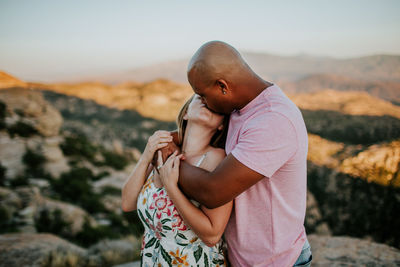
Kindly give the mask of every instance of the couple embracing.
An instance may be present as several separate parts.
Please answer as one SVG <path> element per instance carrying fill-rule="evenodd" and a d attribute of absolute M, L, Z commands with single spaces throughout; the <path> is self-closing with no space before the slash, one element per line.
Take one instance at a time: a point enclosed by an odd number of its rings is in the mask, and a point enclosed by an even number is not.
<path fill-rule="evenodd" d="M 177 120 L 178 132 L 157 131 L 149 139 L 145 149 L 135 168 L 127 179 L 122 190 L 122 207 L 124 211 L 137 210 L 145 229 L 142 247 L 142 266 L 290 266 L 310 266 L 312 257 L 304 226 L 306 203 L 306 165 L 308 145 L 307 131 L 300 111 L 293 102 L 289 100 L 279 87 L 260 78 L 245 62 L 237 50 L 224 42 L 212 41 L 201 46 L 191 59 L 188 68 L 188 80 L 195 94 L 182 107 Z"/>

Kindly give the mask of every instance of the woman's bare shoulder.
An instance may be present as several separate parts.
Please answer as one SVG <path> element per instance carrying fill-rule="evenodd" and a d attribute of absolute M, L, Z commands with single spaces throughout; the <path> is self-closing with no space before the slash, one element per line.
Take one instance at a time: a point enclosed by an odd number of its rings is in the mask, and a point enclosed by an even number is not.
<path fill-rule="evenodd" d="M 212 147 L 207 153 L 204 166 L 208 171 L 210 171 L 214 170 L 225 157 L 226 156 L 225 151 L 225 150 L 220 148 L 216 148 Z"/>

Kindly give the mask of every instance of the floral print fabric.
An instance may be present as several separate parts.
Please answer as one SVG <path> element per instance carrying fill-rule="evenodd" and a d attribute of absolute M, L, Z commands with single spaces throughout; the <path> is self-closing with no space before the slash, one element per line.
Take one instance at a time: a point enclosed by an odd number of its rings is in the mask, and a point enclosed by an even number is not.
<path fill-rule="evenodd" d="M 153 172 L 147 180 L 140 193 L 138 199 L 138 214 L 145 228 L 143 239 L 141 255 L 141 266 L 145 267 L 160 266 L 177 266 L 181 267 L 186 266 L 226 266 L 221 240 L 215 247 L 209 247 L 202 242 L 193 231 L 188 228 L 185 224 L 164 188 L 157 188 L 153 182 Z"/>

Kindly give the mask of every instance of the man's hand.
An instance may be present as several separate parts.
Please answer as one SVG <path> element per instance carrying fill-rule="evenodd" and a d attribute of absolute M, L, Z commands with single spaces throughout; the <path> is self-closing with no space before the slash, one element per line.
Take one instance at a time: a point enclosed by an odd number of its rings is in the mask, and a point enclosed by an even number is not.
<path fill-rule="evenodd" d="M 176 150 L 178 153 L 178 155 L 181 151 L 181 149 L 175 144 L 178 142 L 177 137 L 177 132 L 172 132 L 171 135 L 173 137 L 173 141 L 168 143 L 168 145 L 158 150 L 161 151 L 162 155 L 162 162 L 166 162 L 166 161 L 170 155 L 172 155 Z M 153 166 L 158 166 L 157 161 L 158 153 L 154 153 L 153 159 L 152 162 Z"/>

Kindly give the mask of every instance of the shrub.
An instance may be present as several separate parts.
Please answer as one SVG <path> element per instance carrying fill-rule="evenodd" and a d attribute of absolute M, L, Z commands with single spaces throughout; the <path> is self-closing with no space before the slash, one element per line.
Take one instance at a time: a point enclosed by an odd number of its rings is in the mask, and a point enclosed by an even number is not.
<path fill-rule="evenodd" d="M 63 220 L 62 215 L 62 211 L 58 209 L 55 210 L 51 212 L 45 209 L 40 212 L 39 216 L 35 221 L 35 227 L 38 232 L 46 232 L 65 237 L 69 235 L 70 231 L 70 223 L 67 222 Z"/>
<path fill-rule="evenodd" d="M 22 159 L 26 166 L 25 169 L 25 174 L 24 176 L 28 178 L 36 178 L 38 177 L 43 178 L 50 181 L 54 178 L 48 173 L 47 173 L 43 167 L 43 165 L 46 161 L 46 158 L 42 155 L 32 150 L 28 149 L 24 155 Z"/>
<path fill-rule="evenodd" d="M 136 210 L 134 211 L 128 212 L 124 212 L 123 215 L 129 224 L 128 226 L 129 228 L 129 232 L 134 235 L 138 237 L 142 235 L 144 232 L 144 227 L 142 223 L 139 218 L 137 211 Z"/>
<path fill-rule="evenodd" d="M 22 175 L 18 176 L 10 181 L 10 187 L 13 188 L 21 186 L 24 186 L 29 184 L 29 180 L 25 175 Z"/>
<path fill-rule="evenodd" d="M 92 144 L 84 134 L 76 134 L 71 136 L 66 137 L 64 141 L 60 146 L 64 154 L 68 156 L 75 156 L 79 158 L 84 158 L 92 163 L 97 166 L 109 166 L 119 170 L 123 169 L 128 163 L 127 157 L 107 150 L 103 147 L 98 145 Z M 96 159 L 96 154 L 100 152 L 103 156 L 104 160 L 100 161 Z"/>
<path fill-rule="evenodd" d="M 121 189 L 116 188 L 111 186 L 106 186 L 102 188 L 102 195 L 113 195 L 120 196 L 121 194 Z"/>
<path fill-rule="evenodd" d="M 116 239 L 121 238 L 128 235 L 134 235 L 138 237 L 142 235 L 144 231 L 143 225 L 140 221 L 136 211 L 120 215 L 113 213 L 108 213 L 108 218 L 111 222 L 110 225 L 100 225 L 95 227 L 91 226 L 88 219 L 86 218 L 82 229 L 71 241 L 85 247 L 87 247 L 103 239 Z"/>
<path fill-rule="evenodd" d="M 6 104 L 1 101 L 0 102 L 0 130 L 6 128 L 5 122 L 4 122 L 6 115 Z"/>
<path fill-rule="evenodd" d="M 302 112 L 308 131 L 330 140 L 343 142 L 351 144 L 363 144 L 367 145 L 385 141 L 389 141 L 400 138 L 400 120 L 396 118 L 387 115 L 383 116 L 355 115 L 344 114 L 335 111 L 321 110 L 314 111 L 308 110 L 302 110 Z"/>
<path fill-rule="evenodd" d="M 4 102 L 0 101 L 0 120 L 4 120 L 6 116 L 6 104 Z"/>
<path fill-rule="evenodd" d="M 28 149 L 24 155 L 22 161 L 23 159 L 23 163 L 25 163 L 29 168 L 36 169 L 40 168 L 44 164 L 46 160 L 44 156 L 29 149 Z"/>
<path fill-rule="evenodd" d="M 78 156 L 83 157 L 89 160 L 90 161 L 94 161 L 95 156 L 96 152 L 97 154 L 98 148 L 89 141 L 85 135 L 81 134 L 75 134 L 77 135 L 69 136 L 65 137 L 65 138 L 64 142 L 60 145 L 60 147 L 65 155 L 70 156 Z"/>
<path fill-rule="evenodd" d="M 110 227 L 101 225 L 96 227 L 91 226 L 88 219 L 86 218 L 82 229 L 74 238 L 72 241 L 77 244 L 86 247 L 98 242 L 103 239 L 107 238 L 111 239 L 115 239 L 120 237 L 120 235 Z"/>
<path fill-rule="evenodd" d="M 118 170 L 122 170 L 128 163 L 128 162 L 127 158 L 121 155 L 108 151 L 103 151 L 102 153 L 104 157 L 104 165 L 110 166 Z"/>
<path fill-rule="evenodd" d="M 18 135 L 24 137 L 29 137 L 33 135 L 38 134 L 38 131 L 32 126 L 23 122 L 20 121 L 11 126 L 7 129 L 10 135 L 10 136 L 15 137 L 13 136 Z"/>
<path fill-rule="evenodd" d="M 89 212 L 101 212 L 106 210 L 103 204 L 100 200 L 100 195 L 94 192 L 93 191 L 90 182 L 93 178 L 93 174 L 90 169 L 84 168 L 73 168 L 68 172 L 62 174 L 58 180 L 54 180 L 50 181 L 52 189 L 55 191 L 62 200 L 80 205 Z"/>
<path fill-rule="evenodd" d="M 6 168 L 3 166 L 2 165 L 0 161 L 0 186 L 5 186 L 5 178 Z"/>
<path fill-rule="evenodd" d="M 11 213 L 10 215 L 6 208 L 0 205 L 0 234 L 3 233 L 17 232 L 18 231 L 17 224 L 14 220 L 14 218 L 15 214 L 11 215 Z"/>
<path fill-rule="evenodd" d="M 111 174 L 107 171 L 103 171 L 101 172 L 97 175 L 92 178 L 93 181 L 96 181 L 101 179 Z"/>

